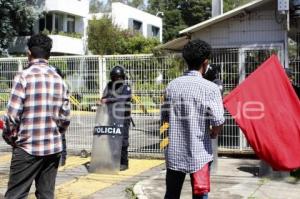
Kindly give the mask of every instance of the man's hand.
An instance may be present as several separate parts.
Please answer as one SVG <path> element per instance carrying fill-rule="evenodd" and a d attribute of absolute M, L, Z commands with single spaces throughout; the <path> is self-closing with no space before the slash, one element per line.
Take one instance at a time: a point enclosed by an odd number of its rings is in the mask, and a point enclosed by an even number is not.
<path fill-rule="evenodd" d="M 99 100 L 98 100 L 96 104 L 98 105 L 105 104 L 107 103 L 107 99 L 103 98 Z"/>

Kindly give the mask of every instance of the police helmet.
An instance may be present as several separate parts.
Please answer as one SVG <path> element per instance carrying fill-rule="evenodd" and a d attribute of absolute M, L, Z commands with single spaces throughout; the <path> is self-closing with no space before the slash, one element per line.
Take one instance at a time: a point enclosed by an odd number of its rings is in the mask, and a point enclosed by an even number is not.
<path fill-rule="evenodd" d="M 285 71 L 286 73 L 289 78 L 293 78 L 293 70 L 290 68 L 285 68 Z"/>
<path fill-rule="evenodd" d="M 110 72 L 110 76 L 111 80 L 121 78 L 124 80 L 125 80 L 125 71 L 124 67 L 123 67 L 119 65 L 118 65 L 114 67 L 113 67 Z"/>

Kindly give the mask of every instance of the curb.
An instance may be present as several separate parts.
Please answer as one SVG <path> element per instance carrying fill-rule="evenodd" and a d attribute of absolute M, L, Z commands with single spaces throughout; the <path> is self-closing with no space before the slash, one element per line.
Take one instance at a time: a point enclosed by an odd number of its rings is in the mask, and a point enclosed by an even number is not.
<path fill-rule="evenodd" d="M 140 181 L 134 185 L 133 190 L 135 196 L 139 199 L 148 199 L 148 198 L 143 191 L 143 182 L 148 180 L 142 180 L 144 181 Z"/>
<path fill-rule="evenodd" d="M 134 185 L 133 190 L 135 196 L 139 199 L 149 199 L 144 191 L 143 187 L 144 187 L 145 185 L 146 187 L 150 180 L 151 181 L 155 179 L 160 177 L 159 176 L 163 175 L 166 171 L 162 171 L 157 175 L 153 176 L 149 178 L 138 182 Z"/>

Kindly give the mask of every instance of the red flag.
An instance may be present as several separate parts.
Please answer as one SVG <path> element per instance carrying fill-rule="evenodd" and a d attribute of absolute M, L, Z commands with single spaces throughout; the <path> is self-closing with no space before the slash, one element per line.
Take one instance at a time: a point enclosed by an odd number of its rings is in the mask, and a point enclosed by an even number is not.
<path fill-rule="evenodd" d="M 300 167 L 300 102 L 295 92 L 276 55 L 273 55 L 265 62 L 245 80 L 224 98 L 224 105 L 229 112 L 233 117 L 244 133 L 249 143 L 257 155 L 268 163 L 276 170 L 291 170 Z"/>

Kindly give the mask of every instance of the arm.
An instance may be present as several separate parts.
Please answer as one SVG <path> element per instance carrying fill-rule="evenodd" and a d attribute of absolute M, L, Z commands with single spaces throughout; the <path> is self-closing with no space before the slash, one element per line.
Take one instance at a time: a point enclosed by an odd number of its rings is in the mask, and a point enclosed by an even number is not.
<path fill-rule="evenodd" d="M 107 86 L 106 89 L 104 91 L 103 97 L 101 98 L 101 102 L 104 103 L 108 103 L 123 102 L 130 101 L 131 99 L 131 90 L 129 86 L 128 85 L 124 85 L 124 87 L 122 91 L 122 94 L 118 95 L 119 94 L 114 94 L 113 96 L 109 96 L 108 94 L 108 90 Z"/>
<path fill-rule="evenodd" d="M 65 84 L 64 87 L 63 102 L 59 112 L 59 119 L 58 126 L 60 133 L 65 133 L 70 123 L 70 109 L 69 93 Z"/>
<path fill-rule="evenodd" d="M 126 101 L 125 106 L 125 118 L 128 120 L 129 124 L 131 120 L 132 122 L 131 113 L 131 103 L 132 95 L 131 88 L 127 85 L 126 85 L 123 90 L 123 93 L 126 98 L 125 101 Z"/>
<path fill-rule="evenodd" d="M 209 106 L 208 104 L 209 112 L 209 116 L 211 127 L 210 129 L 211 133 L 211 138 L 216 138 L 221 131 L 222 129 L 223 124 L 225 120 L 224 115 L 224 108 L 223 106 L 221 94 L 219 90 L 217 89 L 216 89 L 210 93 L 209 98 Z"/>
<path fill-rule="evenodd" d="M 12 89 L 9 101 L 7 107 L 7 111 L 6 115 L 10 118 L 11 121 L 9 122 L 10 126 L 15 126 L 16 123 L 20 123 L 23 111 L 24 102 L 25 98 L 25 89 L 26 83 L 24 79 L 21 75 L 22 74 L 18 74 L 15 78 L 14 80 Z"/>
<path fill-rule="evenodd" d="M 17 139 L 17 135 L 22 115 L 23 111 L 23 105 L 25 97 L 25 88 L 26 84 L 25 80 L 21 77 L 21 74 L 18 74 L 15 78 L 14 80 L 10 98 L 8 104 L 7 108 L 8 107 L 6 115 L 3 118 L 3 123 L 4 123 L 3 127 L 2 136 L 5 141 L 10 145 L 14 146 Z"/>
<path fill-rule="evenodd" d="M 169 99 L 167 95 L 167 91 L 165 91 L 164 100 L 164 101 L 161 107 L 161 124 L 168 123 L 169 121 L 169 110 L 170 106 Z"/>

